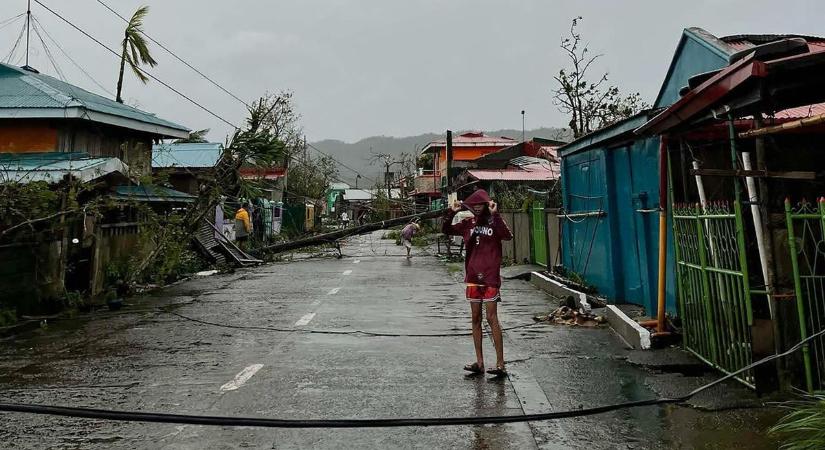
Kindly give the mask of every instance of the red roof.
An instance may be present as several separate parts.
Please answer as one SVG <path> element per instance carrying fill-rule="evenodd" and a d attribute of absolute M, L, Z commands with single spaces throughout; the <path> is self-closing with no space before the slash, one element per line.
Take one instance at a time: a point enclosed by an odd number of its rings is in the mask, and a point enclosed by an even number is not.
<path fill-rule="evenodd" d="M 793 120 L 825 114 L 825 103 L 818 103 L 810 105 L 791 108 L 778 112 L 773 116 L 777 119 L 788 120 Z"/>
<path fill-rule="evenodd" d="M 468 174 L 475 179 L 485 181 L 551 181 L 559 179 L 559 171 L 545 165 L 535 164 L 516 169 L 491 170 L 487 169 L 474 169 L 468 170 Z"/>
<path fill-rule="evenodd" d="M 819 48 L 825 47 L 825 38 L 816 36 L 794 35 L 777 35 L 767 34 L 765 35 L 736 35 L 723 37 L 719 39 L 726 44 L 735 52 L 750 49 L 760 45 L 785 39 L 796 38 L 801 38 L 806 40 L 809 46 L 809 52 L 821 51 Z"/>

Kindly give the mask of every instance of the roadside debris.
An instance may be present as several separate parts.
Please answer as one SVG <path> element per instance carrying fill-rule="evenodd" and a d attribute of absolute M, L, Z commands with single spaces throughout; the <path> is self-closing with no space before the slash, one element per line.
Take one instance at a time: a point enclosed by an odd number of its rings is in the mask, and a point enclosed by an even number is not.
<path fill-rule="evenodd" d="M 605 317 L 569 307 L 570 306 L 561 306 L 548 315 L 540 315 L 533 318 L 538 322 L 542 321 L 571 326 L 594 327 L 607 323 Z"/>

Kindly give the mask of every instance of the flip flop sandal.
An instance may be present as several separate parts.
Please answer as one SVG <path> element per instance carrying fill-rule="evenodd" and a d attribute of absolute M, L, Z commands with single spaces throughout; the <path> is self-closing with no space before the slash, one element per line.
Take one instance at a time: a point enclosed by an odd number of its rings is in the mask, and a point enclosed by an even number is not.
<path fill-rule="evenodd" d="M 486 373 L 499 377 L 508 375 L 506 369 L 502 368 L 495 367 L 493 368 L 487 369 Z"/>
<path fill-rule="evenodd" d="M 478 363 L 473 363 L 464 366 L 464 370 L 475 374 L 480 374 L 484 373 L 484 368 L 483 366 L 479 366 Z"/>

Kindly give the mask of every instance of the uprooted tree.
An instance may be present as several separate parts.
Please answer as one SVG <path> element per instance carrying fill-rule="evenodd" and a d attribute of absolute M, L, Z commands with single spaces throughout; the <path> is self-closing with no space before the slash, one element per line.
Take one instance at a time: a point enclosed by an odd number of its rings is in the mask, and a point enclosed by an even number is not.
<path fill-rule="evenodd" d="M 591 71 L 594 63 L 604 55 L 591 53 L 577 29 L 582 17 L 573 18 L 568 36 L 562 38 L 560 46 L 569 60 L 569 67 L 561 69 L 554 78 L 559 86 L 553 90 L 554 101 L 561 112 L 570 116 L 569 126 L 575 139 L 589 133 L 631 116 L 649 107 L 642 99 L 639 93 L 623 96 L 617 86 L 608 84 L 608 72 L 593 78 Z"/>

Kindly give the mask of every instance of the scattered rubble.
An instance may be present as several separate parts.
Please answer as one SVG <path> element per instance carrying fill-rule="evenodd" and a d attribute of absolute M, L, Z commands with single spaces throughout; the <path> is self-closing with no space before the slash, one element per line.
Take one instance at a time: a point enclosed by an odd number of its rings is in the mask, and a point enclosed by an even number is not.
<path fill-rule="evenodd" d="M 548 315 L 542 315 L 534 317 L 534 320 L 572 326 L 593 327 L 597 327 L 607 322 L 605 317 L 566 306 L 561 306 Z"/>

